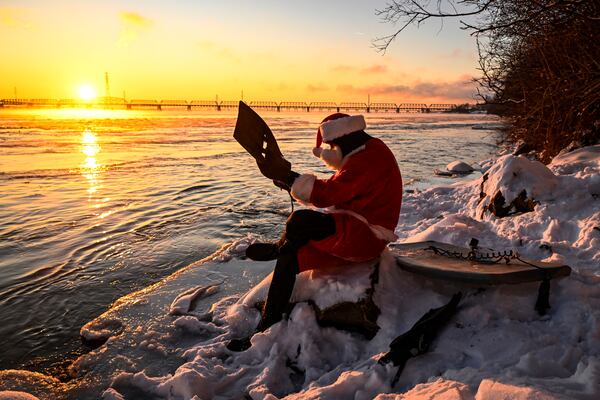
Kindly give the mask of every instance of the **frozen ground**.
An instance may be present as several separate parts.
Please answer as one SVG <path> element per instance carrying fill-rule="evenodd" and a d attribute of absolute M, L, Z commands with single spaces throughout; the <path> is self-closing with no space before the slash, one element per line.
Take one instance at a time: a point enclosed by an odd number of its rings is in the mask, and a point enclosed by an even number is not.
<path fill-rule="evenodd" d="M 27 392 L 39 398 L 168 399 L 319 399 L 600 399 L 600 146 L 593 146 L 558 157 L 547 167 L 522 157 L 506 156 L 483 164 L 489 175 L 483 186 L 480 179 L 406 194 L 401 219 L 396 231 L 403 241 L 437 240 L 464 246 L 473 237 L 480 239 L 480 245 L 500 250 L 513 249 L 530 258 L 568 263 L 573 269 L 572 276 L 551 282 L 550 313 L 542 318 L 533 310 L 538 284 L 505 285 L 478 290 L 468 286 L 428 280 L 397 269 L 388 252 L 382 258 L 374 299 L 383 312 L 377 321 L 382 330 L 371 340 L 331 328 L 320 328 L 308 303 L 300 302 L 288 319 L 253 337 L 253 346 L 244 353 L 230 353 L 224 345 L 232 337 L 247 333 L 260 317 L 252 304 L 263 297 L 269 277 L 257 286 L 274 264 L 248 262 L 240 257 L 252 237 L 246 237 L 226 247 L 208 259 L 187 268 L 153 286 L 123 298 L 108 311 L 82 328 L 82 336 L 105 344 L 76 361 L 72 367 L 73 380 L 65 385 L 49 378 L 25 372 L 9 371 L 0 376 L 0 390 L 13 390 L 12 394 L 0 393 L 0 398 L 18 398 L 14 391 Z M 395 387 L 390 386 L 396 368 L 376 363 L 392 339 L 410 328 L 423 313 L 446 302 L 458 289 L 467 294 L 459 311 L 426 355 L 410 359 Z M 323 307 L 336 301 L 360 298 L 369 284 L 370 265 L 354 266 L 341 280 L 332 273 L 301 275 L 294 297 L 299 301 L 311 298 Z M 534 211 L 498 219 L 483 210 L 498 189 L 509 202 L 524 189 L 538 202 Z"/>

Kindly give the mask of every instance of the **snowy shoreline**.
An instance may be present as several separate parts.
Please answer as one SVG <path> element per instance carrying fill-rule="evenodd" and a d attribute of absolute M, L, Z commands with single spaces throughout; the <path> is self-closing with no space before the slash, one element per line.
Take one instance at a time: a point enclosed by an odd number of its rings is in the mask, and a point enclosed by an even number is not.
<path fill-rule="evenodd" d="M 271 263 L 253 263 L 239 258 L 252 237 L 243 238 L 209 258 L 188 267 L 150 287 L 119 299 L 109 311 L 82 327 L 82 334 L 89 340 L 107 341 L 103 345 L 78 359 L 70 369 L 75 379 L 65 384 L 36 373 L 0 371 L 0 399 L 20 397 L 1 393 L 1 389 L 28 392 L 39 398 L 169 399 L 250 398 L 256 399 L 295 398 L 415 399 L 428 398 L 459 399 L 557 399 L 562 398 L 597 399 L 600 395 L 600 146 L 591 146 L 559 156 L 547 167 L 522 157 L 503 156 L 484 165 L 489 178 L 482 186 L 482 178 L 405 194 L 401 217 L 396 232 L 401 242 L 435 240 L 464 246 L 473 237 L 480 239 L 480 245 L 500 250 L 513 249 L 530 258 L 565 263 L 573 268 L 572 276 L 552 282 L 549 315 L 539 318 L 532 305 L 537 293 L 537 284 L 493 286 L 476 292 L 471 287 L 429 280 L 399 270 L 387 253 L 382 257 L 379 282 L 374 299 L 381 309 L 380 330 L 372 340 L 331 328 L 321 328 L 316 324 L 313 310 L 304 303 L 297 304 L 289 319 L 253 338 L 253 347 L 244 353 L 232 354 L 223 347 L 228 338 L 249 331 L 259 317 L 251 303 L 263 296 L 266 282 L 239 298 L 273 268 Z M 454 319 L 427 354 L 410 360 L 395 388 L 389 387 L 396 368 L 376 364 L 392 339 L 409 328 L 427 309 L 444 304 L 452 293 L 460 289 L 470 292 Z M 369 265 L 354 269 L 350 279 L 336 279 L 331 276 L 304 274 L 294 296 L 300 301 L 308 298 L 322 302 L 360 297 L 367 282 Z M 508 203 L 524 189 L 537 203 L 533 211 L 497 218 L 484 210 L 499 189 Z M 230 279 L 243 270 L 243 283 Z"/>

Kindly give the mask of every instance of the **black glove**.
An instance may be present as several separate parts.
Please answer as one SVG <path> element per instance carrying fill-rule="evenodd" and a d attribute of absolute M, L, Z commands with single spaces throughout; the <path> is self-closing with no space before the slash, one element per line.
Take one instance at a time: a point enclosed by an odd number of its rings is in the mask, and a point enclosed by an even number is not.
<path fill-rule="evenodd" d="M 291 171 L 291 164 L 281 156 L 271 154 L 267 153 L 264 159 L 257 159 L 257 164 L 262 174 L 266 177 L 273 180 L 286 181 L 288 178 Z"/>
<path fill-rule="evenodd" d="M 285 176 L 283 180 L 275 179 L 273 181 L 274 185 L 280 188 L 289 192 L 291 191 L 291 188 L 295 180 L 298 176 L 301 176 L 299 174 L 295 172 L 290 170 L 287 176 Z"/>

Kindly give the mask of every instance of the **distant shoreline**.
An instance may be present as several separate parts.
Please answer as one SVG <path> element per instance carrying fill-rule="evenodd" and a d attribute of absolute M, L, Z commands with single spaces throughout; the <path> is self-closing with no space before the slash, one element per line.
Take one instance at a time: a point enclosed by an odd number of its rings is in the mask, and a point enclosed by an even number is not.
<path fill-rule="evenodd" d="M 66 108 L 89 109 L 124 109 L 128 110 L 139 109 L 145 110 L 152 109 L 159 111 L 170 109 L 203 110 L 209 110 L 220 111 L 237 109 L 239 101 L 173 100 L 134 99 L 129 101 L 121 98 L 100 98 L 94 101 L 87 101 L 72 99 L 0 99 L 0 108 L 7 107 L 14 108 Z M 391 103 L 331 102 L 287 102 L 265 101 L 250 101 L 246 103 L 256 109 L 276 111 L 322 111 L 379 113 L 383 112 L 394 113 L 403 113 L 407 112 L 426 113 L 438 112 L 451 113 L 485 113 L 485 106 L 481 104 L 419 103 Z"/>

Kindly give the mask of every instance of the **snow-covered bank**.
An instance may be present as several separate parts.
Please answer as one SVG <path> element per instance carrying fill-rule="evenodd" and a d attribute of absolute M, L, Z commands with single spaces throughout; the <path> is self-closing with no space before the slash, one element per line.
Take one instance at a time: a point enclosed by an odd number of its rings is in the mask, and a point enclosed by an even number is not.
<path fill-rule="evenodd" d="M 600 399 L 600 145 L 561 155 L 547 167 L 521 157 L 505 156 L 489 164 L 487 181 L 482 185 L 482 179 L 406 194 L 397 233 L 403 241 L 435 240 L 463 245 L 476 236 L 482 246 L 503 249 L 515 249 L 530 258 L 564 262 L 574 269 L 570 277 L 552 282 L 549 315 L 540 318 L 533 308 L 538 284 L 507 285 L 477 290 L 467 285 L 429 280 L 398 269 L 389 253 L 382 257 L 374 299 L 381 310 L 378 333 L 370 342 L 358 335 L 316 325 L 314 310 L 306 303 L 297 304 L 289 319 L 254 337 L 252 347 L 244 353 L 230 353 L 224 346 L 229 338 L 248 332 L 259 317 L 252 304 L 264 295 L 265 282 L 246 295 L 241 295 L 271 271 L 273 263 L 254 263 L 239 258 L 249 240 L 244 239 L 205 262 L 186 269 L 156 285 L 123 299 L 104 315 L 86 325 L 82 331 L 87 340 L 107 340 L 103 346 L 79 359 L 73 366 L 74 381 L 67 385 L 47 386 L 46 392 L 27 386 L 23 390 L 46 398 L 167 399 L 254 398 L 321 399 L 553 399 L 557 398 Z M 442 305 L 458 289 L 467 294 L 457 315 L 426 354 L 409 360 L 396 387 L 390 386 L 396 368 L 376 363 L 393 338 L 407 330 L 428 309 Z M 369 265 L 354 267 L 351 279 L 339 279 L 327 274 L 303 274 L 295 299 L 313 298 L 323 306 L 332 300 L 359 299 L 368 283 Z M 484 210 L 499 189 L 508 203 L 524 189 L 537 202 L 533 211 L 499 218 Z M 19 390 L 17 386 L 0 383 L 0 390 Z"/>

